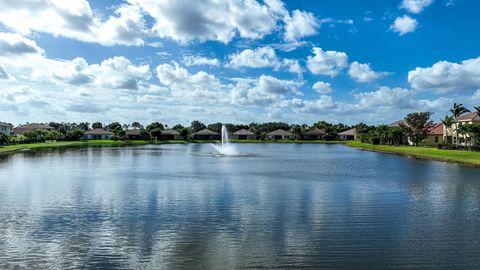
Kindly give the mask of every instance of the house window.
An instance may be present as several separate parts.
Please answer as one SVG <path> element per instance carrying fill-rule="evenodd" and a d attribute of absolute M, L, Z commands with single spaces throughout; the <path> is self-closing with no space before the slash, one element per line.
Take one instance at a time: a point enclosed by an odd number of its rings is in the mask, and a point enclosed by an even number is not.
<path fill-rule="evenodd" d="M 438 143 L 439 141 L 439 137 L 437 135 L 435 138 L 435 143 Z"/>

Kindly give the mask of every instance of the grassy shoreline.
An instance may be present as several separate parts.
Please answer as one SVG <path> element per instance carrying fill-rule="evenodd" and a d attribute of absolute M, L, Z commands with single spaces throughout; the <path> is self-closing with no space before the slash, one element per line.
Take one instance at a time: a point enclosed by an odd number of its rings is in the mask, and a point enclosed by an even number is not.
<path fill-rule="evenodd" d="M 345 145 L 365 150 L 380 152 L 384 153 L 395 154 L 417 158 L 422 159 L 434 160 L 453 163 L 457 163 L 469 165 L 480 166 L 480 152 L 471 152 L 455 150 L 441 150 L 436 148 L 430 147 L 397 146 L 383 145 L 375 145 L 363 143 L 356 141 L 349 141 L 344 143 Z"/>
<path fill-rule="evenodd" d="M 232 140 L 236 143 L 291 143 L 314 144 L 343 144 L 347 146 L 366 150 L 412 157 L 421 159 L 425 159 L 457 163 L 471 165 L 480 166 L 480 152 L 470 152 L 454 150 L 441 150 L 431 147 L 394 146 L 384 145 L 375 145 L 363 143 L 356 141 L 325 141 L 321 140 L 317 141 L 288 140 L 282 141 L 243 140 L 242 140 Z M 133 141 L 93 140 L 91 141 L 59 142 L 53 142 L 0 146 L 0 155 L 5 154 L 10 154 L 18 152 L 39 149 L 69 148 L 80 147 L 114 147 L 133 146 L 153 144 L 176 144 L 199 143 L 216 143 L 219 141 L 211 140 L 197 140 L 185 141 L 181 140 L 167 141 L 160 141 L 154 142 L 141 140 Z"/>
<path fill-rule="evenodd" d="M 81 147 L 117 147 L 121 146 L 144 145 L 151 143 L 148 141 L 112 141 L 114 140 L 104 141 L 99 140 L 97 141 L 70 141 L 48 142 L 42 143 L 20 144 L 10 145 L 4 146 L 0 146 L 0 154 L 7 154 L 25 151 L 40 149 L 68 148 Z"/>

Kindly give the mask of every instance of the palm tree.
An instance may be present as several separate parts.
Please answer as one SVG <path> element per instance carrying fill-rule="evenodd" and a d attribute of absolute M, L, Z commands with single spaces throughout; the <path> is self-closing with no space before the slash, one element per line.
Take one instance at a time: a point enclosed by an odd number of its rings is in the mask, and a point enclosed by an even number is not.
<path fill-rule="evenodd" d="M 402 141 L 404 134 L 403 129 L 400 127 L 392 127 L 391 129 L 392 143 L 395 145 L 399 145 L 403 142 Z"/>
<path fill-rule="evenodd" d="M 480 126 L 477 125 L 472 128 L 472 129 L 474 137 L 474 144 L 477 144 L 478 142 L 478 135 L 480 134 L 479 130 L 480 132 Z M 478 107 L 474 107 L 474 108 L 476 111 L 477 116 L 480 117 L 480 106 L 476 106 Z"/>
<path fill-rule="evenodd" d="M 379 125 L 376 129 L 375 131 L 377 136 L 378 136 L 380 140 L 380 144 L 387 144 L 390 140 L 390 135 L 389 131 L 390 131 L 389 127 L 386 125 Z"/>
<path fill-rule="evenodd" d="M 366 124 L 362 122 L 354 126 L 355 130 L 357 134 L 360 139 L 360 141 L 365 142 L 367 139 L 367 134 L 369 130 L 369 128 Z"/>
<path fill-rule="evenodd" d="M 469 110 L 461 104 L 454 103 L 453 107 L 450 110 L 455 121 L 456 121 L 458 117 L 465 113 L 470 112 L 470 110 Z M 458 125 L 455 125 L 454 132 L 455 130 L 456 140 L 457 145 L 458 143 Z M 453 141 L 453 136 L 452 139 Z"/>
<path fill-rule="evenodd" d="M 446 130 L 452 126 L 455 122 L 455 120 L 453 116 L 451 116 L 445 115 L 444 119 L 441 120 L 441 121 L 444 126 L 445 130 Z M 452 147 L 453 145 L 453 135 L 450 141 L 451 145 Z M 448 132 L 446 135 L 446 138 L 444 138 L 447 143 L 448 139 Z"/>
<path fill-rule="evenodd" d="M 470 112 L 470 110 L 469 110 L 461 104 L 454 103 L 453 107 L 450 110 L 451 114 L 452 112 L 453 117 L 457 118 L 458 117 L 465 113 Z"/>
<path fill-rule="evenodd" d="M 474 107 L 476 111 L 476 113 L 480 118 L 480 106 L 476 106 L 478 107 Z"/>
<path fill-rule="evenodd" d="M 467 134 L 469 134 L 469 125 L 467 124 L 463 124 L 465 125 L 460 125 L 458 128 L 458 134 L 462 135 L 465 140 L 463 141 L 462 139 L 462 143 L 465 142 L 468 146 Z"/>
<path fill-rule="evenodd" d="M 301 139 L 301 136 L 303 132 L 303 130 L 301 126 L 297 124 L 293 124 L 295 125 L 292 125 L 291 130 L 293 134 L 294 134 L 296 139 Z"/>
<path fill-rule="evenodd" d="M 130 125 L 134 128 L 137 129 L 143 129 L 143 125 L 142 125 L 138 122 L 134 122 Z"/>

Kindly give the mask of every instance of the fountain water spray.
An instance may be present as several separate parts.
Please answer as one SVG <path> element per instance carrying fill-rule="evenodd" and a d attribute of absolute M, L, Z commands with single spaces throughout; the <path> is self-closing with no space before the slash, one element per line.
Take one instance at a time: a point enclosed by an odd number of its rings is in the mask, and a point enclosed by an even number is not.
<path fill-rule="evenodd" d="M 233 145 L 229 142 L 229 138 L 228 131 L 225 125 L 222 125 L 221 134 L 221 144 L 215 144 L 213 145 L 218 152 L 222 155 L 227 156 L 237 155 L 238 153 L 234 145 Z"/>

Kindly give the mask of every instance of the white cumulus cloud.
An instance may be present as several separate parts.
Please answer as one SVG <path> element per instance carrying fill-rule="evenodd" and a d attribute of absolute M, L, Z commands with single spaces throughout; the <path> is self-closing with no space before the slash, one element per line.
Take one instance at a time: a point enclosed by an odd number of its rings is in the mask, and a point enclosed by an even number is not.
<path fill-rule="evenodd" d="M 181 62 L 187 66 L 206 65 L 212 66 L 216 66 L 216 67 L 220 66 L 220 62 L 218 59 L 214 58 L 209 58 L 202 56 L 195 56 L 191 55 L 193 56 L 185 56 Z"/>
<path fill-rule="evenodd" d="M 255 39 L 259 39 L 272 32 L 277 26 L 277 22 L 273 13 L 267 5 L 262 4 L 255 0 L 240 1 L 236 0 L 226 0 L 222 1 L 212 0 L 198 1 L 178 0 L 174 1 L 166 0 L 129 0 L 130 3 L 137 5 L 146 13 L 153 17 L 155 23 L 152 30 L 158 36 L 164 38 L 169 38 L 182 43 L 185 43 L 197 40 L 202 41 L 213 40 L 227 43 L 237 36 L 244 38 Z"/>
<path fill-rule="evenodd" d="M 51 67 L 47 69 L 40 69 L 34 70 L 32 77 L 41 80 L 48 80 L 53 79 L 74 85 L 86 85 L 88 84 L 111 89 L 130 89 L 134 90 L 139 88 L 139 84 L 149 79 L 151 75 L 149 65 L 135 65 L 128 59 L 121 56 L 117 56 L 103 61 L 99 64 L 95 64 L 89 65 L 84 58 L 76 58 L 71 61 L 66 61 L 50 62 Z"/>
<path fill-rule="evenodd" d="M 261 75 L 257 80 L 243 80 L 238 82 L 232 90 L 231 96 L 232 104 L 239 105 L 247 105 L 268 106 L 274 104 L 278 104 L 286 99 L 287 95 L 301 95 L 298 89 L 303 83 L 291 80 L 282 80 L 269 75 Z"/>
<path fill-rule="evenodd" d="M 264 47 L 260 47 L 255 49 L 246 49 L 238 53 L 233 54 L 229 56 L 230 61 L 229 66 L 236 68 L 246 67 L 253 68 L 263 68 L 268 67 L 279 68 L 280 64 L 278 58 L 274 49 L 268 46 Z"/>
<path fill-rule="evenodd" d="M 114 16 L 110 16 L 104 20 L 92 10 L 88 1 L 84 0 L 71 0 L 67 1 L 49 0 L 38 0 L 34 1 L 22 0 L 8 1 L 10 0 L 0 0 L 0 22 L 12 29 L 22 34 L 29 34 L 33 32 L 40 32 L 52 34 L 54 36 L 61 36 L 87 42 L 99 43 L 103 45 L 143 45 L 143 37 L 147 35 L 148 31 L 145 27 L 145 22 L 139 8 L 131 5 L 120 5 L 114 11 Z"/>
<path fill-rule="evenodd" d="M 290 73 L 298 74 L 297 75 L 300 80 L 303 80 L 303 69 L 298 59 L 283 59 L 283 64 Z"/>
<path fill-rule="evenodd" d="M 403 0 L 400 7 L 406 10 L 411 13 L 418 13 L 422 12 L 424 8 L 428 7 L 429 5 L 433 3 L 433 0 Z"/>
<path fill-rule="evenodd" d="M 30 115 L 32 110 L 34 111 L 43 110 L 48 110 L 50 104 L 45 97 L 38 92 L 28 86 L 24 85 L 18 85 L 8 88 L 3 88 L 0 92 L 0 112 L 13 112 L 17 114 L 17 115 L 26 116 Z"/>
<path fill-rule="evenodd" d="M 157 76 L 161 84 L 169 88 L 173 96 L 181 97 L 183 102 L 203 102 L 207 104 L 223 103 L 228 102 L 225 96 L 224 91 L 228 85 L 224 85 L 217 77 L 204 71 L 200 71 L 196 73 L 191 73 L 185 68 L 174 62 L 171 63 L 162 64 L 156 67 Z"/>
<path fill-rule="evenodd" d="M 379 79 L 387 74 L 388 73 L 382 72 L 377 72 L 373 71 L 369 63 L 365 63 L 363 64 L 356 61 L 355 61 L 350 64 L 350 66 L 348 72 L 349 76 L 356 81 L 362 83 L 375 81 L 375 80 Z"/>
<path fill-rule="evenodd" d="M 348 67 L 348 58 L 347 54 L 343 52 L 331 51 L 323 51 L 322 48 L 315 47 L 313 50 L 314 55 L 307 58 L 307 67 L 313 74 L 318 75 L 326 75 L 332 77 L 336 76 L 344 69 Z"/>
<path fill-rule="evenodd" d="M 331 89 L 331 84 L 327 82 L 319 81 L 318 80 L 312 87 L 314 90 L 321 94 L 328 94 L 333 92 L 332 87 Z"/>
<path fill-rule="evenodd" d="M 369 109 L 379 108 L 402 109 L 411 109 L 416 107 L 417 105 L 414 92 L 410 90 L 402 88 L 392 88 L 383 86 L 378 89 L 374 91 L 370 92 L 362 92 L 353 95 L 358 101 L 358 107 Z"/>
<path fill-rule="evenodd" d="M 285 28 L 284 39 L 287 41 L 295 41 L 304 37 L 308 36 L 317 35 L 317 30 L 320 26 L 320 22 L 312 13 L 298 10 L 294 10 L 291 16 L 286 16 L 284 20 L 285 22 Z"/>
<path fill-rule="evenodd" d="M 466 60 L 459 63 L 454 63 L 446 61 L 440 61 L 429 67 L 424 68 L 418 67 L 408 73 L 408 81 L 414 89 L 423 90 L 433 90 L 439 92 L 446 92 L 456 90 L 476 89 L 480 88 L 480 57 Z"/>
<path fill-rule="evenodd" d="M 414 19 L 407 15 L 405 15 L 401 17 L 397 17 L 394 22 L 390 27 L 391 30 L 395 32 L 399 33 L 399 35 L 404 35 L 411 32 L 414 32 L 418 25 L 418 23 L 416 19 Z"/>
<path fill-rule="evenodd" d="M 15 33 L 0 32 L 0 56 L 7 56 L 11 55 L 12 56 L 26 54 L 43 54 L 44 50 L 37 45 L 35 41 L 31 40 L 20 35 Z"/>
<path fill-rule="evenodd" d="M 264 47 L 260 47 L 255 49 L 246 49 L 240 52 L 232 54 L 227 58 L 231 59 L 227 65 L 228 67 L 237 68 L 247 67 L 250 68 L 262 68 L 271 67 L 276 70 L 281 69 L 297 75 L 300 80 L 303 80 L 303 70 L 301 65 L 298 59 L 280 59 L 273 48 L 269 46 Z"/>

